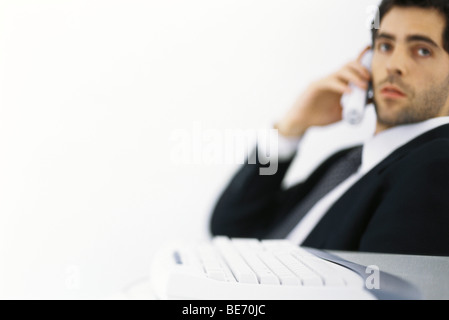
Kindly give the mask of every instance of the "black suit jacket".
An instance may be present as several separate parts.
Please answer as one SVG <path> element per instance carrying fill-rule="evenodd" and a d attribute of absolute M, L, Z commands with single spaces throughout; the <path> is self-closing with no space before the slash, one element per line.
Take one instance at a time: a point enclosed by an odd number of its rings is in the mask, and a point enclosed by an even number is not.
<path fill-rule="evenodd" d="M 329 210 L 301 245 L 321 249 L 449 256 L 449 125 L 443 125 L 418 137 L 396 150 L 353 185 Z M 307 180 L 288 189 L 283 189 L 282 182 L 292 161 L 279 162 L 277 174 L 270 176 L 259 175 L 259 165 L 245 163 L 233 178 L 219 199 L 211 217 L 211 231 L 213 235 L 226 235 L 232 237 L 243 237 L 266 238 L 274 228 L 290 214 L 292 210 L 326 171 L 329 166 L 350 150 L 342 150 L 328 159 L 315 170 Z"/>

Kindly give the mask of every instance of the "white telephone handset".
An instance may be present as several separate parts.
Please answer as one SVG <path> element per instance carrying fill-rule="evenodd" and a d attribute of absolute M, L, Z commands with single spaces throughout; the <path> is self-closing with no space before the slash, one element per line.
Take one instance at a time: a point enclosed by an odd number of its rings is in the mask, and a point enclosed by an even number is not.
<path fill-rule="evenodd" d="M 351 83 L 350 82 L 351 92 L 343 94 L 341 100 L 341 104 L 343 108 L 342 116 L 344 121 L 353 125 L 359 124 L 363 119 L 365 111 L 365 107 L 367 103 L 368 92 L 357 86 Z M 371 71 L 371 65 L 373 54 L 373 50 L 368 50 L 363 56 L 361 60 L 362 65 Z"/>

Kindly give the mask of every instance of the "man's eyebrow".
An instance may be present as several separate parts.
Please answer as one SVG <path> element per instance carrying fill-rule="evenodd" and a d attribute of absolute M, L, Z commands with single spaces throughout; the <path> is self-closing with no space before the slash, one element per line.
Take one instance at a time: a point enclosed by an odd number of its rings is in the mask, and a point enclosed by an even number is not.
<path fill-rule="evenodd" d="M 392 35 L 387 33 L 378 33 L 375 38 L 376 40 L 380 38 L 391 40 L 395 41 L 394 40 L 396 39 L 395 36 Z"/>
<path fill-rule="evenodd" d="M 429 37 L 424 35 L 414 34 L 415 35 L 411 35 L 407 36 L 406 41 L 409 42 L 414 42 L 418 41 L 420 42 L 424 42 L 434 47 L 439 48 L 439 45 Z M 386 39 L 394 41 L 396 40 L 396 36 L 386 33 L 381 33 L 377 34 L 375 39 Z"/>
<path fill-rule="evenodd" d="M 430 38 L 426 36 L 420 35 L 411 35 L 407 37 L 407 41 L 410 42 L 418 41 L 420 42 L 424 42 L 428 44 L 438 48 L 439 47 L 435 41 L 434 41 Z"/>

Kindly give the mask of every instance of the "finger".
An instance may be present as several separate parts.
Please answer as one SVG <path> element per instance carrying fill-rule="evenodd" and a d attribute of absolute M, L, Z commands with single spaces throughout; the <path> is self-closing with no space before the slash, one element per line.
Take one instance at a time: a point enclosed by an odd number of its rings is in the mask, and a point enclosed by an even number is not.
<path fill-rule="evenodd" d="M 371 50 L 371 46 L 366 46 L 368 47 L 365 47 L 359 55 L 357 59 L 358 62 L 362 62 L 361 61 L 363 57 L 367 51 Z"/>
<path fill-rule="evenodd" d="M 352 83 L 362 88 L 363 89 L 368 89 L 368 82 L 356 72 L 355 72 L 351 69 L 347 67 L 345 67 L 336 74 L 337 78 L 342 81 L 346 83 Z"/>
<path fill-rule="evenodd" d="M 348 62 L 347 67 L 356 72 L 360 75 L 359 76 L 363 78 L 363 80 L 368 81 L 371 79 L 371 74 L 369 70 L 357 61 L 353 61 L 349 63 Z"/>
<path fill-rule="evenodd" d="M 335 79 L 330 80 L 327 84 L 328 89 L 333 92 L 340 94 L 348 93 L 351 92 L 351 89 L 347 82 L 344 81 L 337 78 L 333 78 Z"/>

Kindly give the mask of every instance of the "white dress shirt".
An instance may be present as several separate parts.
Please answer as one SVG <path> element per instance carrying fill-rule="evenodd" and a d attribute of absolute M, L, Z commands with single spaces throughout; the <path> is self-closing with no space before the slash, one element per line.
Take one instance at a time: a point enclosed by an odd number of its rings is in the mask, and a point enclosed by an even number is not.
<path fill-rule="evenodd" d="M 357 172 L 352 175 L 335 188 L 319 201 L 315 205 L 303 218 L 287 236 L 288 239 L 299 245 L 304 241 L 321 219 L 331 207 L 349 188 L 390 154 L 397 149 L 422 134 L 430 130 L 445 124 L 449 124 L 449 117 L 438 117 L 418 123 L 399 126 L 383 131 L 367 140 L 363 145 L 362 162 Z M 279 135 L 279 155 L 286 159 L 289 155 L 293 156 L 297 151 L 300 143 L 300 139 L 295 140 L 286 138 Z"/>

